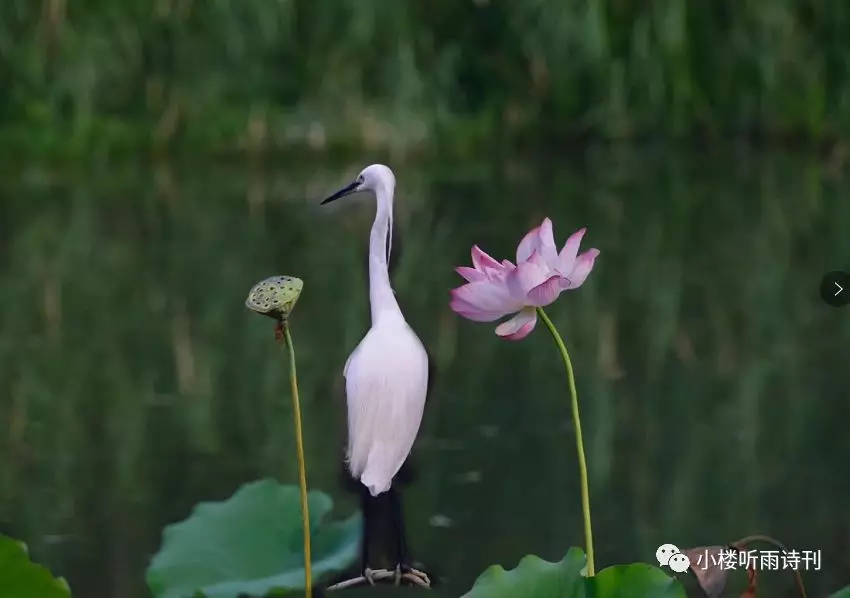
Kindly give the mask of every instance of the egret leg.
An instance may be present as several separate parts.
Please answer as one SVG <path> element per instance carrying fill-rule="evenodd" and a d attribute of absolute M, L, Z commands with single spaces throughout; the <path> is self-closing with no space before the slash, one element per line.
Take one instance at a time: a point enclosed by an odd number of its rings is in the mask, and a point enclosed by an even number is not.
<path fill-rule="evenodd" d="M 396 487 L 391 487 L 389 491 L 390 510 L 392 519 L 392 523 L 396 531 L 396 563 L 405 565 L 408 561 L 408 550 L 407 545 L 403 511 L 400 494 Z"/>
<path fill-rule="evenodd" d="M 373 571 L 369 565 L 370 527 L 370 522 L 372 518 L 373 506 L 373 500 L 367 488 L 362 487 L 361 494 L 361 506 L 363 514 L 363 524 L 361 554 L 361 570 L 363 578 L 372 586 L 375 582 Z"/>
<path fill-rule="evenodd" d="M 400 493 L 395 487 L 390 487 L 389 494 L 390 509 L 393 525 L 396 532 L 396 557 L 395 582 L 398 586 L 403 579 L 421 587 L 430 588 L 430 579 L 425 573 L 415 569 L 410 565 L 402 503 Z"/>

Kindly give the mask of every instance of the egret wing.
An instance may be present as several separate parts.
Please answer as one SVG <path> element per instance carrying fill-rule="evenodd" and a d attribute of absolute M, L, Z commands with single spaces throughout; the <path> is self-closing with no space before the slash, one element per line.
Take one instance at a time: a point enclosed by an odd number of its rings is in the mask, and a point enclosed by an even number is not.
<path fill-rule="evenodd" d="M 391 348 L 387 351 L 380 335 L 374 335 L 370 332 L 349 360 L 346 377 L 349 430 L 348 450 L 349 468 L 375 495 L 387 490 L 410 452 L 420 426 L 427 392 L 428 363 L 426 354 L 418 338 L 407 327 L 407 335 L 395 335 Z"/>

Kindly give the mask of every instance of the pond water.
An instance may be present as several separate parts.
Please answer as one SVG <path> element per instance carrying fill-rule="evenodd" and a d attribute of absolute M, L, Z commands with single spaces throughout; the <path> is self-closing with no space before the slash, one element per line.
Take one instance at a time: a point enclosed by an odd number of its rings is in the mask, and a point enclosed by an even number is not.
<path fill-rule="evenodd" d="M 602 250 L 594 271 L 580 291 L 563 295 L 548 311 L 567 342 L 576 368 L 590 477 L 598 565 L 654 559 L 656 546 L 723 544 L 753 533 L 770 534 L 795 550 L 821 550 L 822 570 L 803 574 L 813 598 L 850 583 L 850 442 L 850 308 L 831 309 L 818 298 L 819 279 L 829 270 L 850 268 L 850 187 L 836 164 L 800 156 L 610 149 L 571 155 L 461 165 L 392 163 L 398 178 L 393 281 L 403 311 L 431 353 L 436 373 L 414 459 L 417 476 L 405 492 L 410 548 L 443 582 L 434 595 L 459 597 L 491 562 L 511 568 L 528 552 L 553 561 L 583 542 L 577 468 L 565 377 L 554 345 L 542 326 L 521 343 L 501 341 L 490 326 L 462 320 L 448 309 L 448 290 L 462 282 L 452 268 L 469 263 L 470 246 L 477 243 L 496 257 L 513 259 L 517 241 L 546 215 L 553 218 L 557 243 L 582 226 L 589 227 L 583 246 Z M 227 498 L 242 482 L 269 475 L 297 484 L 286 374 L 267 319 L 250 314 L 242 304 L 252 284 L 275 273 L 300 276 L 306 284 L 293 319 L 311 487 L 333 494 L 340 517 L 357 505 L 338 481 L 344 429 L 341 367 L 369 325 L 364 251 L 375 206 L 366 197 L 319 208 L 317 200 L 347 181 L 365 164 L 315 166 L 317 161 L 268 169 L 196 163 L 54 172 L 24 170 L 7 177 L 0 212 L 0 529 L 27 541 L 34 556 L 68 578 L 78 598 L 135 598 L 147 596 L 143 574 L 165 524 L 185 518 L 197 501 Z M 762 574 L 770 596 L 794 596 L 788 572 Z"/>

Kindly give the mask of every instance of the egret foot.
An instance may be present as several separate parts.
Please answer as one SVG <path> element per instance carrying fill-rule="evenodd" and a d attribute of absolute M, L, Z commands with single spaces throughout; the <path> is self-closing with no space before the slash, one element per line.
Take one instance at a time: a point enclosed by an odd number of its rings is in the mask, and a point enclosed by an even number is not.
<path fill-rule="evenodd" d="M 423 572 L 406 565 L 400 564 L 396 566 L 395 573 L 395 584 L 400 585 L 401 581 L 404 580 L 414 585 L 428 589 L 430 589 L 431 585 L 430 579 L 427 574 Z"/>
<path fill-rule="evenodd" d="M 362 571 L 360 576 L 354 578 L 339 582 L 328 587 L 327 590 L 336 590 L 359 586 L 366 584 L 374 586 L 377 582 L 381 582 L 390 579 L 394 578 L 394 572 L 383 569 L 374 570 L 367 568 Z"/>
<path fill-rule="evenodd" d="M 367 567 L 363 570 L 362 575 L 366 582 L 367 582 L 374 587 L 376 580 L 379 576 L 375 574 L 378 573 Z"/>

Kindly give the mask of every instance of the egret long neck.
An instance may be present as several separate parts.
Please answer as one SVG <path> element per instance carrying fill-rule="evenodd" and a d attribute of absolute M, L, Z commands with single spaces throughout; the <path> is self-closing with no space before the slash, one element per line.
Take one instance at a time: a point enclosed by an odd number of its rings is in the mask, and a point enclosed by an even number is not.
<path fill-rule="evenodd" d="M 388 238 L 391 232 L 392 212 L 392 199 L 393 189 L 380 187 L 376 190 L 377 208 L 376 216 L 370 233 L 369 256 L 369 274 L 371 317 L 373 326 L 381 319 L 391 315 L 402 317 L 401 312 L 390 283 L 388 268 L 389 247 Z"/>

